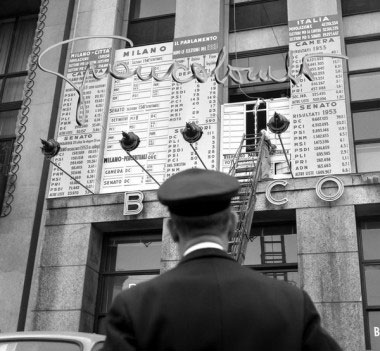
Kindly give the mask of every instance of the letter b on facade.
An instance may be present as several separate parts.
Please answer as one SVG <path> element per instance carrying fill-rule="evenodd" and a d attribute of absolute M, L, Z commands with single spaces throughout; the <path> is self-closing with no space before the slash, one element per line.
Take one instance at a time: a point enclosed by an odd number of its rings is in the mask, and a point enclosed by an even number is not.
<path fill-rule="evenodd" d="M 140 213 L 143 209 L 143 202 L 144 196 L 142 192 L 138 191 L 133 191 L 135 192 L 125 192 L 124 201 L 124 210 L 123 214 L 126 215 L 136 215 Z"/>

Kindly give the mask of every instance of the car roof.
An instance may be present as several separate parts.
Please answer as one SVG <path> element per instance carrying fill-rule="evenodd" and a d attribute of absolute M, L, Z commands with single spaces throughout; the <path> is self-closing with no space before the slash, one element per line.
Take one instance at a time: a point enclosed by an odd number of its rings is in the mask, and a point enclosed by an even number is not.
<path fill-rule="evenodd" d="M 44 340 L 55 340 L 74 341 L 78 341 L 84 345 L 91 345 L 98 342 L 106 340 L 104 335 L 92 333 L 76 332 L 47 331 L 27 331 L 25 332 L 0 333 L 0 341 L 11 340 L 29 340 L 33 339 Z"/>

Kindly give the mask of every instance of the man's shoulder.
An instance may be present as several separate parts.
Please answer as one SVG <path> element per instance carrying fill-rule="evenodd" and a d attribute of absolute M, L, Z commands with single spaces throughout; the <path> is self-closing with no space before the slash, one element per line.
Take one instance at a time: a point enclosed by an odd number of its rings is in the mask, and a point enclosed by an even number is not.
<path fill-rule="evenodd" d="M 177 267 L 175 267 L 165 272 L 160 274 L 155 277 L 148 280 L 142 282 L 128 289 L 123 290 L 120 294 L 125 296 L 126 297 L 135 295 L 139 295 L 145 291 L 148 290 L 155 289 L 169 281 L 174 280 L 175 280 L 175 276 L 177 276 Z"/>
<path fill-rule="evenodd" d="M 220 257 L 203 257 L 203 264 L 197 259 L 181 262 L 176 266 L 169 270 L 147 281 L 140 283 L 136 286 L 130 289 L 123 291 L 122 295 L 131 296 L 141 295 L 147 292 L 151 293 L 158 292 L 162 289 L 170 289 L 170 287 L 184 281 L 186 277 L 193 276 L 194 280 L 190 280 L 193 282 L 199 281 L 201 283 L 211 278 L 207 274 L 218 274 L 218 279 L 227 284 L 232 284 L 247 289 L 251 289 L 263 291 L 275 291 L 279 294 L 302 296 L 302 290 L 297 287 L 291 282 L 286 282 L 265 276 L 265 275 L 248 267 L 243 266 L 233 261 L 222 256 Z M 211 269 L 205 269 L 206 266 Z"/>
<path fill-rule="evenodd" d="M 279 280 L 275 278 L 269 277 L 259 271 L 257 271 L 245 266 L 240 266 L 239 270 L 241 274 L 245 276 L 247 280 L 251 280 L 256 283 L 265 286 L 272 287 L 278 289 L 284 289 L 293 292 L 302 291 L 296 286 L 296 282 L 285 280 Z"/>

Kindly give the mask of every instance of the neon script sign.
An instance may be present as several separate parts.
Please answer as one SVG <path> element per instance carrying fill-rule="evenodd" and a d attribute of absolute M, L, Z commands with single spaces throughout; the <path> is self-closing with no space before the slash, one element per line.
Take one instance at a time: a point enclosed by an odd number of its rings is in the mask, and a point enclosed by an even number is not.
<path fill-rule="evenodd" d="M 245 82 L 266 81 L 271 81 L 280 83 L 289 80 L 296 85 L 301 81 L 303 75 L 310 81 L 314 80 L 314 76 L 308 65 L 308 60 L 315 57 L 326 57 L 342 59 L 348 59 L 348 57 L 343 55 L 326 53 L 310 54 L 303 56 L 298 74 L 295 76 L 290 73 L 293 66 L 293 62 L 291 50 L 287 56 L 286 65 L 286 74 L 282 77 L 275 77 L 272 73 L 270 65 L 267 72 L 260 69 L 259 73 L 254 73 L 254 67 L 235 67 L 229 64 L 225 65 L 227 58 L 225 47 L 220 50 L 214 69 L 208 72 L 205 67 L 197 63 L 192 63 L 190 69 L 184 65 L 174 61 L 169 67 L 165 73 L 158 77 L 155 66 L 151 67 L 149 73 L 142 73 L 143 67 L 139 65 L 135 70 L 130 70 L 127 64 L 120 62 L 112 65 L 110 63 L 105 70 L 96 70 L 95 62 L 91 62 L 86 66 L 80 86 L 77 86 L 65 76 L 59 73 L 45 68 L 41 63 L 42 57 L 54 48 L 75 41 L 99 38 L 119 39 L 126 42 L 133 48 L 133 42 L 126 37 L 109 35 L 94 35 L 74 38 L 60 42 L 49 47 L 42 52 L 38 59 L 37 65 L 41 70 L 61 78 L 71 85 L 78 94 L 78 99 L 76 111 L 76 122 L 80 127 L 79 113 L 80 109 L 83 105 L 83 93 L 86 81 L 90 74 L 99 81 L 109 73 L 114 79 L 123 80 L 136 76 L 142 81 L 146 81 L 152 79 L 156 81 L 162 81 L 171 78 L 176 82 L 183 84 L 195 80 L 201 83 L 205 83 L 210 77 L 214 77 L 217 84 L 224 84 L 230 77 L 236 84 L 241 84 Z M 316 39 L 324 44 L 333 39 Z M 222 72 L 226 65 L 226 72 Z M 123 73 L 119 72 L 123 69 Z"/>

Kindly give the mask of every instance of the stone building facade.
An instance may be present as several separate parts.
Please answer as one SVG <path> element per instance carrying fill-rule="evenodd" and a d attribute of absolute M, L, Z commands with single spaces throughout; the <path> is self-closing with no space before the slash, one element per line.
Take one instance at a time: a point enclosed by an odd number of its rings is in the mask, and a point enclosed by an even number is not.
<path fill-rule="evenodd" d="M 218 167 L 223 162 L 219 155 L 229 129 L 225 121 L 229 111 L 243 111 L 245 132 L 249 130 L 251 115 L 256 129 L 260 123 L 259 113 L 266 113 L 265 122 L 280 108 L 290 121 L 289 144 L 293 178 L 284 160 L 272 164 L 273 179 L 259 181 L 256 191 L 256 203 L 251 235 L 244 264 L 263 273 L 299 286 L 308 292 L 321 313 L 323 324 L 347 350 L 377 349 L 380 345 L 380 122 L 377 114 L 380 109 L 379 83 L 380 59 L 380 7 L 375 1 L 323 0 L 228 1 L 224 0 L 163 0 L 158 1 L 134 0 L 43 0 L 18 7 L 4 6 L 0 20 L 1 36 L 10 49 L 0 60 L 0 126 L 3 208 L 0 224 L 0 330 L 66 330 L 104 333 L 104 319 L 114 294 L 174 267 L 179 258 L 166 226 L 167 210 L 158 203 L 154 182 L 140 188 L 107 187 L 105 171 L 105 159 L 114 157 L 112 139 L 121 139 L 121 129 L 117 129 L 113 138 L 108 120 L 117 106 L 117 85 L 109 75 L 98 83 L 90 82 L 101 100 L 100 107 L 89 97 L 89 115 L 99 113 L 99 123 L 90 131 L 76 127 L 66 135 L 63 115 L 75 120 L 75 104 L 64 114 L 70 87 L 60 78 L 35 66 L 39 55 L 44 67 L 74 79 L 77 57 L 102 59 L 99 49 L 107 49 L 109 61 L 124 54 L 125 41 L 110 36 L 126 37 L 133 41 L 136 55 L 155 45 L 173 45 L 173 52 L 195 48 L 193 39 L 216 37 L 217 49 L 208 46 L 210 58 L 215 58 L 224 46 L 226 55 L 219 72 L 226 72 L 228 63 L 233 67 L 259 67 L 265 71 L 271 65 L 273 76 L 285 79 L 229 79 L 224 83 L 211 85 L 208 92 L 214 92 L 206 107 L 216 123 L 210 125 L 216 140 L 206 151 L 215 149 Z M 75 135 L 72 145 L 78 145 L 79 135 L 99 136 L 83 145 L 95 145 L 94 172 L 86 168 L 88 191 L 58 170 L 42 155 L 40 138 L 63 141 L 65 136 Z M 301 55 L 316 53 L 347 55 L 348 59 L 315 58 L 309 66 L 311 73 L 324 70 L 314 81 L 322 81 L 323 89 L 300 91 L 292 81 L 297 72 L 285 71 L 287 52 L 298 65 Z M 300 150 L 316 143 L 318 133 L 330 134 L 324 138 L 337 159 L 322 151 L 320 159 L 312 163 L 309 154 Z M 170 112 L 193 116 L 197 108 L 193 103 L 183 102 L 183 106 L 176 105 L 176 90 L 164 90 Z M 126 192 L 144 196 L 136 212 L 126 212 Z M 71 148 L 63 142 L 61 167 L 74 177 L 72 163 L 65 164 L 64 155 Z M 52 186 L 53 182 L 66 184 L 64 196 L 58 196 Z M 329 114 L 339 115 L 345 123 L 332 126 Z M 22 52 L 24 60 L 12 65 L 14 52 Z M 306 119 L 305 110 L 325 119 Z M 265 106 L 260 109 L 254 107 L 259 98 Z M 314 174 L 301 174 L 304 165 Z M 309 84 L 304 74 L 300 86 Z M 279 138 L 273 136 L 280 152 Z"/>

